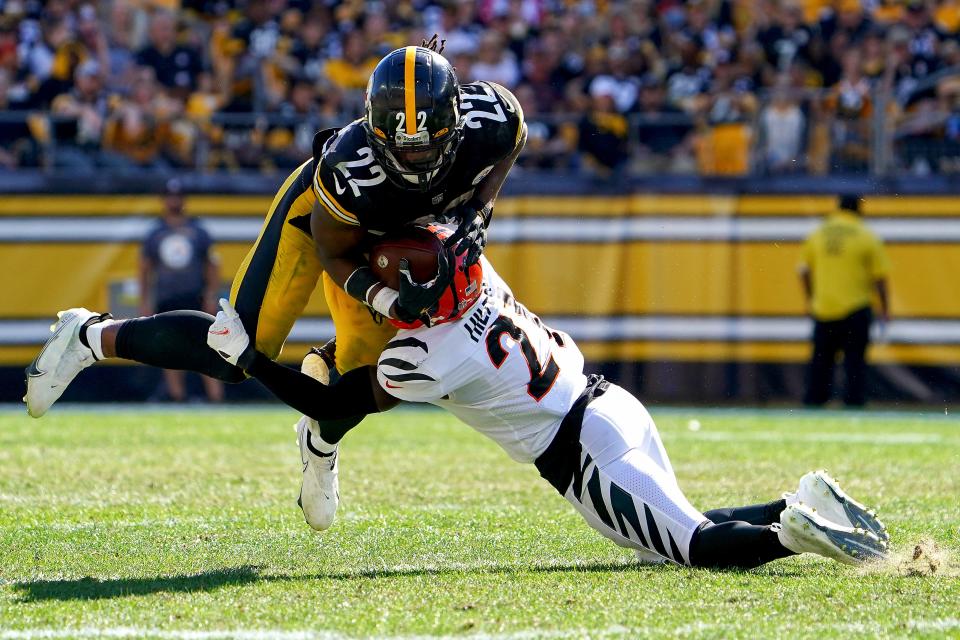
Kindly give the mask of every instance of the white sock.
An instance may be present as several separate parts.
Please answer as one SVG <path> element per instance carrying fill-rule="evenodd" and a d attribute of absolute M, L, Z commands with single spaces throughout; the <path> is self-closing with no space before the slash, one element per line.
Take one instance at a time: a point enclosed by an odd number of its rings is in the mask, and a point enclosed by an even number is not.
<path fill-rule="evenodd" d="M 310 440 L 310 444 L 316 449 L 322 453 L 326 454 L 330 454 L 337 450 L 339 444 L 331 444 L 326 442 L 321 436 L 319 426 L 315 420 L 309 419 Z"/>
<path fill-rule="evenodd" d="M 90 348 L 97 360 L 105 359 L 102 348 L 101 334 L 104 328 L 116 323 L 115 320 L 108 319 L 86 327 L 86 338 Z"/>

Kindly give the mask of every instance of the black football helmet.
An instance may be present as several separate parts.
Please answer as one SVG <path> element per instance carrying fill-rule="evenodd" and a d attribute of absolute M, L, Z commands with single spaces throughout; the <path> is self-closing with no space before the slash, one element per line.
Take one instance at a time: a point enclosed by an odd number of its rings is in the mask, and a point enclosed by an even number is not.
<path fill-rule="evenodd" d="M 403 188 L 427 190 L 435 180 L 441 180 L 450 168 L 461 140 L 464 121 L 461 114 L 459 83 L 452 65 L 442 56 L 429 48 L 410 46 L 392 51 L 379 62 L 370 77 L 366 92 L 364 125 L 367 138 L 376 158 L 392 181 Z"/>

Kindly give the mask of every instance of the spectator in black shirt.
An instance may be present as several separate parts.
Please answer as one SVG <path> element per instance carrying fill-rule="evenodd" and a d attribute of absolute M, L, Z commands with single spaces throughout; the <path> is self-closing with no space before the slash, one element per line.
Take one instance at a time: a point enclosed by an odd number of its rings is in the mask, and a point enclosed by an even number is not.
<path fill-rule="evenodd" d="M 193 49 L 177 44 L 176 19 L 172 13 L 161 11 L 154 14 L 150 22 L 149 33 L 150 44 L 138 53 L 137 58 L 138 65 L 154 68 L 157 81 L 182 98 L 196 87 L 196 78 L 201 69 L 199 56 Z"/>
<path fill-rule="evenodd" d="M 599 177 L 615 179 L 620 175 L 628 159 L 628 120 L 616 111 L 613 93 L 597 93 L 591 96 L 590 111 L 580 120 L 578 149 L 583 155 L 586 167 L 592 170 Z"/>
<path fill-rule="evenodd" d="M 868 34 L 873 28 L 872 22 L 864 13 L 860 0 L 841 0 L 838 4 L 836 9 L 828 13 L 820 23 L 820 30 L 825 40 L 830 40 L 838 33 L 843 33 L 852 44 L 858 45 Z"/>
<path fill-rule="evenodd" d="M 641 153 L 641 160 L 646 170 L 653 171 L 671 168 L 676 160 L 689 150 L 691 145 L 693 126 L 691 118 L 681 110 L 667 102 L 665 90 L 660 82 L 655 78 L 648 76 L 642 80 L 639 102 L 638 140 Z"/>
<path fill-rule="evenodd" d="M 52 102 L 51 112 L 59 117 L 57 123 L 52 127 L 58 143 L 54 157 L 55 166 L 77 170 L 92 170 L 98 158 L 102 134 L 108 113 L 108 99 L 103 89 L 100 65 L 92 59 L 80 64 L 75 72 L 73 89 L 58 96 Z"/>
<path fill-rule="evenodd" d="M 802 6 L 795 4 L 787 4 L 781 8 L 773 24 L 769 27 L 759 32 L 757 38 L 764 51 L 767 62 L 778 71 L 786 71 L 796 62 L 807 62 L 811 59 L 810 48 L 813 39 L 813 35 L 809 28 L 803 24 Z"/>
<path fill-rule="evenodd" d="M 37 146 L 31 135 L 26 119 L 26 111 L 23 119 L 11 117 L 0 120 L 0 170 L 7 169 L 15 169 L 22 166 L 35 166 L 37 162 Z M 0 66 L 0 111 L 6 112 L 17 109 L 17 105 L 11 103 L 9 99 L 10 75 L 6 68 Z"/>
<path fill-rule="evenodd" d="M 543 169 L 566 168 L 569 164 L 576 136 L 576 124 L 564 121 L 559 123 L 555 120 L 543 117 L 538 106 L 535 92 L 529 84 L 522 84 L 515 89 L 514 93 L 522 108 L 528 133 L 526 147 L 516 163 L 521 167 Z"/>

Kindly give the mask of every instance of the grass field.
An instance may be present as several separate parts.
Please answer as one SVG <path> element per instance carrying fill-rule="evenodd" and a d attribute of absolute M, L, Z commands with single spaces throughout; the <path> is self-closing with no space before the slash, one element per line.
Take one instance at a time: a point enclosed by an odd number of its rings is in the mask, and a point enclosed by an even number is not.
<path fill-rule="evenodd" d="M 826 637 L 891 636 L 960 637 L 960 421 L 942 415 L 653 410 L 681 482 L 692 502 L 703 509 L 773 499 L 807 471 L 823 465 L 836 475 L 850 493 L 880 508 L 900 557 L 909 557 L 919 539 L 928 538 L 941 547 L 933 574 L 926 556 L 864 571 L 811 557 L 785 559 L 752 572 L 713 572 L 675 567 L 637 567 L 631 554 L 595 535 L 530 467 L 513 463 L 493 444 L 441 412 L 407 410 L 371 419 L 348 437 L 341 451 L 341 509 L 338 523 L 322 536 L 308 530 L 296 505 L 300 466 L 292 428 L 296 415 L 282 410 L 72 412 L 59 406 L 40 422 L 11 411 L 0 413 L 0 639 L 139 635 L 196 640 L 237 637 L 249 640 L 379 636 L 460 635 L 501 638 L 572 637 Z M 697 432 L 688 428 L 691 418 L 703 424 Z"/>

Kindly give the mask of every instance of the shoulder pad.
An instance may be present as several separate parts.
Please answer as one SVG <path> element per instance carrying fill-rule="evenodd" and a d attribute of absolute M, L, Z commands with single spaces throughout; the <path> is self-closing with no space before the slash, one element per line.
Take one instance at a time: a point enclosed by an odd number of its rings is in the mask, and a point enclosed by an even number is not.
<path fill-rule="evenodd" d="M 364 218 L 364 214 L 371 206 L 371 191 L 386 180 L 386 175 L 375 159 L 361 126 L 357 121 L 340 130 L 325 143 L 314 176 L 314 189 L 318 198 L 334 218 L 347 224 L 360 225 Z"/>
<path fill-rule="evenodd" d="M 465 135 L 472 140 L 480 140 L 497 161 L 509 155 L 515 150 L 521 139 L 523 128 L 523 111 L 515 96 L 506 88 L 492 82 L 475 82 L 461 86 L 461 103 L 464 109 Z"/>
<path fill-rule="evenodd" d="M 524 116 L 522 108 L 518 100 L 510 90 L 500 84 L 493 82 L 484 82 L 492 88 L 498 96 L 502 104 L 504 104 L 508 111 L 514 113 L 519 123 L 524 122 Z"/>
<path fill-rule="evenodd" d="M 313 158 L 316 163 L 321 158 L 326 144 L 340 129 L 334 128 L 328 128 L 317 132 L 313 139 L 312 148 Z"/>

